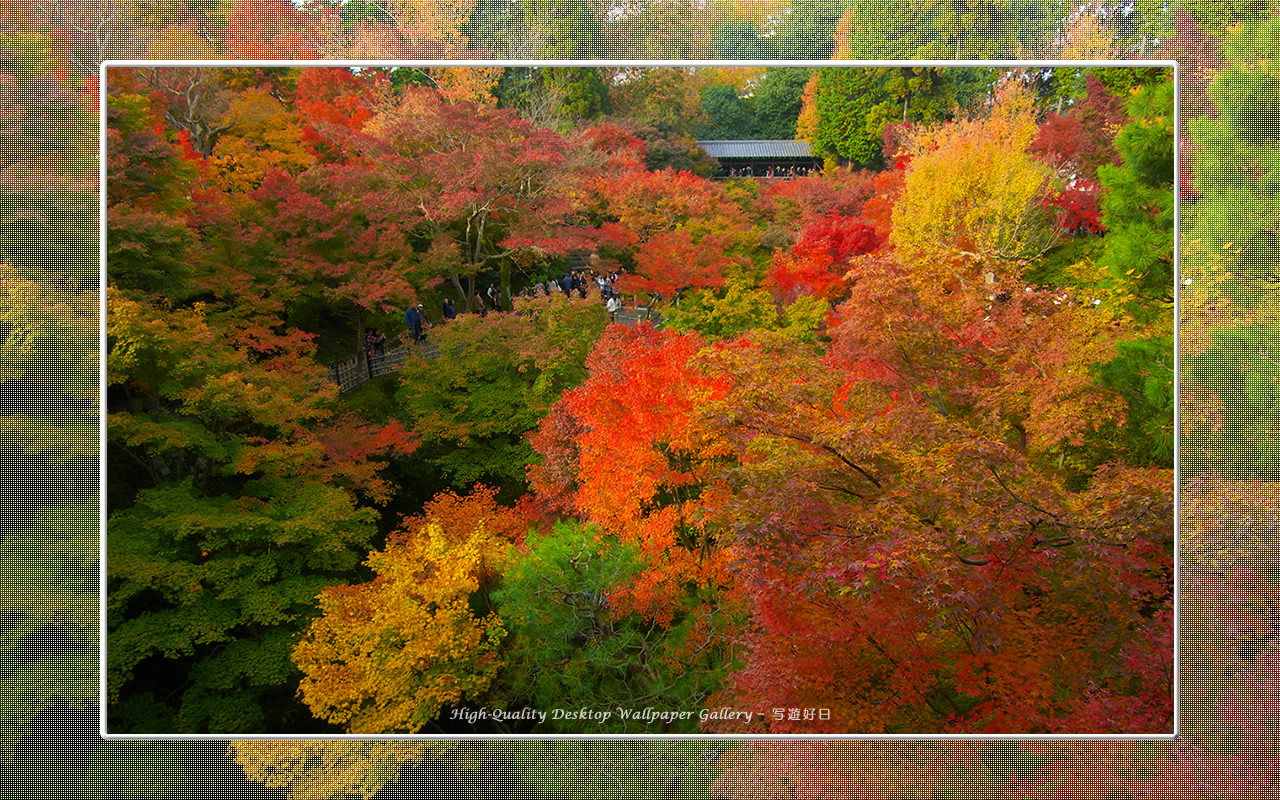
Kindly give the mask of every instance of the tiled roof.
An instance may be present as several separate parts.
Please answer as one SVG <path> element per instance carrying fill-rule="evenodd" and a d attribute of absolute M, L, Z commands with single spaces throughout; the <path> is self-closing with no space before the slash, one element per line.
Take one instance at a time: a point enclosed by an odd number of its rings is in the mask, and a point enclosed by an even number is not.
<path fill-rule="evenodd" d="M 813 156 L 809 143 L 804 141 L 790 140 L 702 140 L 697 143 L 709 155 L 715 158 L 812 158 Z"/>

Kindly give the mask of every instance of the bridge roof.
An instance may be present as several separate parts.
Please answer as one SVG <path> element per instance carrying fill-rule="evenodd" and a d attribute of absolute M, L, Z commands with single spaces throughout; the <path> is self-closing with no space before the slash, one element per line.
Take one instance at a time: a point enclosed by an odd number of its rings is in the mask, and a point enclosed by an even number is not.
<path fill-rule="evenodd" d="M 701 140 L 697 143 L 709 155 L 715 158 L 814 158 L 808 142 L 795 140 Z"/>

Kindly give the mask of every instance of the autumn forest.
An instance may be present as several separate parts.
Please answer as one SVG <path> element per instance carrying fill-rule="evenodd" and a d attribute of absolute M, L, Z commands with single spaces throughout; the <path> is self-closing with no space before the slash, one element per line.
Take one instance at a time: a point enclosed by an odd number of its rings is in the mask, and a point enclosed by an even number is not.
<path fill-rule="evenodd" d="M 602 67 L 260 68 L 112 67 L 106 85 L 107 307 L 107 725 L 113 733 L 730 733 L 1168 733 L 1174 722 L 1174 83 L 1170 68 L 640 68 Z M 805 175 L 725 178 L 699 139 L 804 139 L 822 166 Z M 330 366 L 350 359 L 366 370 L 371 330 L 408 352 L 401 368 L 348 387 L 334 383 Z M 421 303 L 429 325 L 416 345 L 404 313 Z M 613 315 L 595 280 L 614 276 L 621 311 Z M 571 272 L 587 279 L 581 291 L 545 291 Z M 1183 462 L 1202 469 L 1210 451 L 1188 447 Z"/>

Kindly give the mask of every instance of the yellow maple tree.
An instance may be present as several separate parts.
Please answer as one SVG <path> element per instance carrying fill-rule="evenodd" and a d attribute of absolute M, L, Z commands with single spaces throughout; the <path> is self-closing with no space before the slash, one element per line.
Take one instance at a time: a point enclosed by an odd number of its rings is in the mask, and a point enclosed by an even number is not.
<path fill-rule="evenodd" d="M 903 191 L 893 211 L 891 241 L 908 258 L 938 263 L 942 279 L 958 277 L 966 270 L 970 277 L 992 271 L 1004 278 L 999 262 L 1026 261 L 1040 256 L 1056 243 L 1060 234 L 1043 201 L 1047 194 L 1058 186 L 1052 170 L 1027 152 L 1038 130 L 1031 92 L 1015 80 L 1004 85 L 989 115 L 921 129 L 908 143 L 907 152 L 913 157 L 904 176 Z M 956 269 L 956 265 L 977 263 L 976 270 Z"/>
<path fill-rule="evenodd" d="M 288 800 L 335 800 L 352 797 L 369 798 L 386 785 L 394 782 L 404 764 L 418 761 L 432 753 L 442 753 L 457 745 L 448 742 L 425 743 L 386 741 L 308 740 L 240 740 L 229 743 L 228 756 L 242 767 L 248 779 L 281 791 Z"/>
<path fill-rule="evenodd" d="M 510 526 L 495 516 L 456 514 L 444 517 L 451 525 L 433 517 L 429 514 L 411 521 L 407 530 L 392 539 L 384 550 L 373 552 L 365 562 L 378 577 L 363 585 L 326 588 L 318 598 L 322 615 L 312 623 L 294 649 L 293 660 L 305 674 L 297 691 L 314 715 L 355 733 L 415 732 L 436 718 L 444 705 L 466 702 L 483 694 L 501 667 L 497 648 L 506 630 L 496 613 L 478 614 L 472 610 L 472 597 L 506 557 L 511 545 Z M 477 507 L 493 501 L 489 494 L 475 500 Z"/>

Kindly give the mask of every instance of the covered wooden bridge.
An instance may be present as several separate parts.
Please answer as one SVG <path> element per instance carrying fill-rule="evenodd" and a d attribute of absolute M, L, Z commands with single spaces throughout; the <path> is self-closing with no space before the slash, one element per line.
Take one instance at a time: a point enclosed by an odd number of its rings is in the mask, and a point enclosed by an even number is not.
<path fill-rule="evenodd" d="M 796 140 L 701 140 L 697 143 L 707 154 L 719 161 L 720 167 L 714 177 L 792 177 L 819 171 L 822 166 L 822 159 L 815 156 L 808 142 Z"/>

